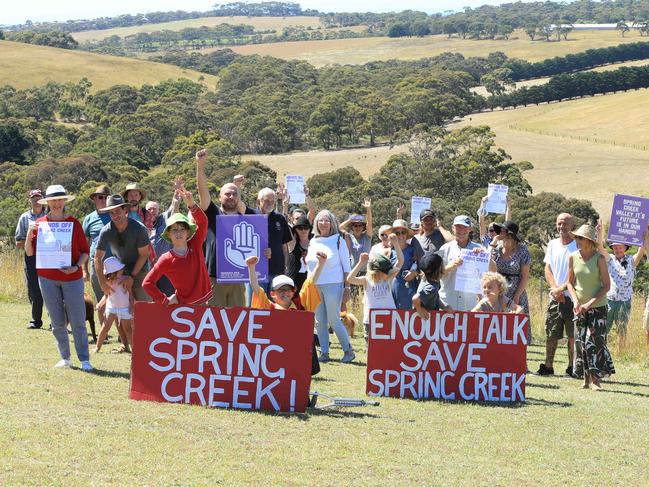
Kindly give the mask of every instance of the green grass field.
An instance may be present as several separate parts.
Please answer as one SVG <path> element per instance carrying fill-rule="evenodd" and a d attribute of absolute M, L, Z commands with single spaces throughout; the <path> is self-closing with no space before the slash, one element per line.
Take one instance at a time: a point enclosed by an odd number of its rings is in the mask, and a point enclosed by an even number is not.
<path fill-rule="evenodd" d="M 637 33 L 629 33 L 623 39 L 616 31 L 582 31 L 570 33 L 568 41 L 555 42 L 533 41 L 521 31 L 515 31 L 509 40 L 477 40 L 453 38 L 449 39 L 444 35 L 429 36 L 421 38 L 397 38 L 379 37 L 316 41 L 289 42 L 268 44 L 237 46 L 231 49 L 241 54 L 254 54 L 267 55 L 287 59 L 298 59 L 305 60 L 316 66 L 331 64 L 360 64 L 377 60 L 399 59 L 410 60 L 436 56 L 444 52 L 458 52 L 466 56 L 486 56 L 493 51 L 502 51 L 510 57 L 522 58 L 532 62 L 556 56 L 562 56 L 592 48 L 607 47 L 623 43 L 640 41 L 644 39 Z"/>
<path fill-rule="evenodd" d="M 605 392 L 582 391 L 579 381 L 561 376 L 550 377 L 528 376 L 526 405 L 475 404 L 458 402 L 397 400 L 381 398 L 379 407 L 341 408 L 291 415 L 214 409 L 128 400 L 130 357 L 108 353 L 113 343 L 92 357 L 95 373 L 52 369 L 58 354 L 53 336 L 47 330 L 27 331 L 28 305 L 4 301 L 0 307 L 0 378 L 2 382 L 0 444 L 0 485 L 369 485 L 521 485 L 646 485 L 646 449 L 649 425 L 646 420 L 649 386 L 646 354 L 637 362 L 615 356 L 617 375 L 603 383 Z M 359 352 L 355 363 L 347 366 L 335 361 L 325 365 L 310 389 L 340 397 L 364 398 L 366 353 Z M 541 342 L 528 348 L 528 365 L 535 370 L 545 353 Z M 566 367 L 565 347 L 557 353 L 556 371 Z M 631 332 L 637 343 L 642 334 L 635 314 Z M 343 352 L 334 344 L 331 357 L 339 358 Z M 353 339 L 356 350 L 362 350 L 362 337 Z"/>
<path fill-rule="evenodd" d="M 115 28 L 111 29 L 86 31 L 71 33 L 79 43 L 103 39 L 115 35 L 122 37 L 143 32 L 149 33 L 154 31 L 167 30 L 178 31 L 186 28 L 206 26 L 210 27 L 224 23 L 232 25 L 239 25 L 244 24 L 251 25 L 257 30 L 279 30 L 285 27 L 298 26 L 317 28 L 322 27 L 319 17 L 306 16 L 284 17 L 258 17 L 233 16 L 229 17 L 210 17 L 136 26 Z"/>
<path fill-rule="evenodd" d="M 187 78 L 198 82 L 200 78 L 209 89 L 215 89 L 218 77 L 170 65 L 128 58 L 103 55 L 73 50 L 69 50 L 5 41 L 0 41 L 0 72 L 2 76 L 1 84 L 8 84 L 20 89 L 44 84 L 50 81 L 60 82 L 77 81 L 83 77 L 87 78 L 93 83 L 92 91 L 97 91 L 118 84 L 138 86 L 145 84 L 155 84 L 168 79 Z"/>

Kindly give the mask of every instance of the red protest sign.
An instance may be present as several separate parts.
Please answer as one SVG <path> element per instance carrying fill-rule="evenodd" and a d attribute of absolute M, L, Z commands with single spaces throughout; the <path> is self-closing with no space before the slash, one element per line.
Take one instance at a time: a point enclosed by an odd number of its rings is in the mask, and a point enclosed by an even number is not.
<path fill-rule="evenodd" d="M 228 408 L 253 409 L 288 412 L 305 412 L 310 382 L 313 329 L 313 314 L 305 311 L 283 311 L 242 308 L 214 308 L 195 306 L 175 306 L 138 302 L 135 306 L 134 342 L 132 360 L 130 399 L 164 401 L 205 405 Z"/>
<path fill-rule="evenodd" d="M 366 391 L 368 395 L 418 399 L 433 398 L 452 400 L 487 401 L 525 401 L 526 346 L 526 331 L 529 324 L 529 316 L 498 313 L 432 312 L 429 320 L 422 320 L 415 311 L 399 310 L 370 310 L 370 321 Z"/>

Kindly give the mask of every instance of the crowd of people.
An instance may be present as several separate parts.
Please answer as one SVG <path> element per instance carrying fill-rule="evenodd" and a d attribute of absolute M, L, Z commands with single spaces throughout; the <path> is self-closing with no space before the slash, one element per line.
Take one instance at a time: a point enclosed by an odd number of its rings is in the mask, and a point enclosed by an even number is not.
<path fill-rule="evenodd" d="M 66 212 L 66 203 L 75 198 L 60 185 L 50 185 L 44 193 L 36 188 L 28 193 L 29 210 L 20 216 L 15 234 L 16 246 L 24 248 L 26 281 L 31 308 L 30 330 L 43 327 L 43 304 L 47 311 L 60 356 L 55 368 L 72 366 L 67 326 L 71 327 L 76 353 L 83 371 L 92 371 L 85 321 L 84 280 L 90 283 L 100 327 L 94 351 L 99 353 L 111 327 L 116 324 L 121 344 L 112 352 L 128 353 L 132 348 L 134 301 L 229 307 L 245 306 L 282 309 L 306 309 L 316 313 L 312 373 L 319 371 L 319 363 L 331 361 L 330 335 L 334 333 L 343 351 L 341 363 L 354 362 L 356 355 L 342 318 L 352 297 L 363 300 L 363 322 L 367 339 L 370 309 L 413 309 L 425 320 L 434 310 L 530 313 L 527 286 L 532 258 L 512 214 L 512 204 L 508 199 L 504 223 L 486 222 L 485 200 L 478 211 L 479 239 L 474 239 L 474 222 L 468 215 L 456 215 L 449 231 L 444 228 L 432 208 L 421 211 L 418 225 L 403 220 L 403 206 L 397 207 L 393 223 L 380 225 L 375 237 L 371 198 L 363 201 L 364 214 L 351 214 L 343 223 L 328 209 L 317 211 L 305 186 L 306 209 L 291 205 L 285 188 L 260 190 L 253 209 L 240 198 L 245 179 L 240 175 L 222 186 L 216 200 L 209 193 L 205 170 L 206 150 L 196 152 L 197 202 L 179 177 L 173 183 L 173 198 L 165 212 L 134 182 L 118 193 L 102 183 L 90 196 L 96 208 L 81 221 Z M 647 238 L 635 255 L 627 255 L 628 245 L 609 241 L 610 253 L 606 250 L 601 225 L 585 224 L 575 231 L 571 214 L 563 213 L 556 218 L 557 238 L 548 242 L 544 263 L 550 298 L 546 313 L 546 356 L 537 373 L 541 375 L 554 374 L 554 359 L 559 340 L 567 336 L 568 360 L 567 375 L 583 378 L 585 388 L 601 389 L 600 379 L 615 372 L 606 338 L 615 324 L 620 348 L 625 344 L 635 271 L 647 249 Z M 223 215 L 246 215 L 265 214 L 268 224 L 268 246 L 257 256 L 245 258 L 250 280 L 247 284 L 217 282 L 217 219 Z M 69 262 L 57 267 L 38 265 L 39 235 L 58 222 L 70 224 Z M 464 257 L 475 253 L 487 257 L 489 270 L 480 277 L 480 293 L 457 290 L 456 281 Z M 268 260 L 268 279 L 259 283 L 254 269 L 260 259 Z M 643 320 L 649 342 L 649 303 Z"/>

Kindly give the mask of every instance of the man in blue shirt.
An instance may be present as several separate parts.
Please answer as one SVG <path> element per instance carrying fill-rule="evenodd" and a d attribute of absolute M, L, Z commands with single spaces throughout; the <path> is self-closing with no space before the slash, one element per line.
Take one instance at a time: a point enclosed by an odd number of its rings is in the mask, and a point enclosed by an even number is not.
<path fill-rule="evenodd" d="M 24 268 L 29 299 L 32 307 L 31 313 L 32 317 L 27 327 L 29 329 L 38 329 L 42 327 L 42 315 L 43 301 L 39 285 L 36 269 L 36 256 L 27 256 L 25 253 L 24 260 Z M 29 192 L 28 199 L 31 208 L 20 216 L 18 222 L 15 234 L 15 242 L 17 248 L 23 249 L 24 247 L 30 221 L 34 221 L 39 218 L 45 215 L 45 206 L 38 203 L 42 196 L 41 190 L 34 189 Z"/>

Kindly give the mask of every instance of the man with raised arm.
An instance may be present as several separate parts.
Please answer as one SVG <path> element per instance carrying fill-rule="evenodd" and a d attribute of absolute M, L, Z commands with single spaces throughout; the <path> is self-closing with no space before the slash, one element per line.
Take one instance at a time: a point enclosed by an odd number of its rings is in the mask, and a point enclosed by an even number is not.
<path fill-rule="evenodd" d="M 545 363 L 541 363 L 537 373 L 541 375 L 554 375 L 553 362 L 558 343 L 565 333 L 568 339 L 568 358 L 569 364 L 566 370 L 566 374 L 573 376 L 574 340 L 573 304 L 567 291 L 568 271 L 568 255 L 577 250 L 576 244 L 571 234 L 573 227 L 573 217 L 568 213 L 562 213 L 557 216 L 556 227 L 559 237 L 550 241 L 547 247 L 544 260 L 545 266 L 545 277 L 550 289 L 550 301 L 548 305 L 546 316 L 546 356 Z"/>
<path fill-rule="evenodd" d="M 203 149 L 196 152 L 196 173 L 199 198 L 199 205 L 205 212 L 208 218 L 208 232 L 205 244 L 205 254 L 209 276 L 212 283 L 212 297 L 208 303 L 209 306 L 230 307 L 245 306 L 246 300 L 244 284 L 236 283 L 217 284 L 216 279 L 217 274 L 216 235 L 216 218 L 220 215 L 234 215 L 241 214 L 239 206 L 241 202 L 239 187 L 234 183 L 227 183 L 222 186 L 219 193 L 218 207 L 211 199 L 207 185 L 207 179 L 205 171 L 205 165 L 207 157 L 207 151 Z M 244 206 L 244 214 L 256 214 L 253 210 Z"/>

